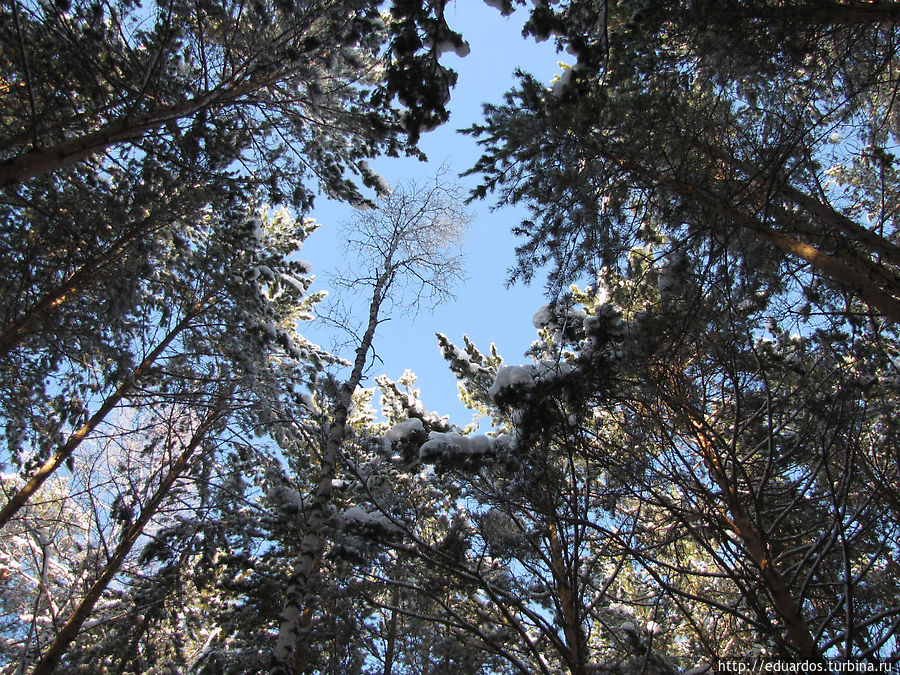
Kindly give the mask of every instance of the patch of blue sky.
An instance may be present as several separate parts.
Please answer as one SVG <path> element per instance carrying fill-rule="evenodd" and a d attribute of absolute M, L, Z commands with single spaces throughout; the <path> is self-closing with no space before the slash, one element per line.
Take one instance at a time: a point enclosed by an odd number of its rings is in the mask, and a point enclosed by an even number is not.
<path fill-rule="evenodd" d="M 467 425 L 473 416 L 458 400 L 457 382 L 440 353 L 434 333 L 441 332 L 458 344 L 465 333 L 486 353 L 492 342 L 509 363 L 521 363 L 524 352 L 536 337 L 532 321 L 533 313 L 544 303 L 542 285 L 506 287 L 507 272 L 514 263 L 515 240 L 509 229 L 527 216 L 523 209 L 507 208 L 492 211 L 490 202 L 474 202 L 470 208 L 473 215 L 466 244 L 467 281 L 455 289 L 456 299 L 437 307 L 433 312 L 412 313 L 396 306 L 385 314 L 391 318 L 380 326 L 374 343 L 378 359 L 371 363 L 364 386 L 372 387 L 374 375 L 384 374 L 396 381 L 407 368 L 416 373 L 425 408 L 449 416 L 454 424 Z M 422 136 L 421 147 L 429 158 L 428 164 L 405 158 L 376 158 L 370 162 L 372 169 L 393 185 L 416 179 L 426 182 L 445 164 L 450 180 L 471 167 L 481 155 L 475 139 L 457 131 L 482 121 L 482 103 L 499 103 L 504 93 L 515 84 L 514 73 L 518 68 L 549 84 L 560 71 L 559 56 L 551 42 L 538 43 L 520 34 L 527 12 L 519 11 L 506 18 L 486 3 L 462 0 L 448 5 L 445 15 L 449 25 L 466 39 L 472 51 L 462 59 L 451 51 L 443 55 L 442 62 L 458 71 L 458 82 L 452 93 L 449 123 Z M 312 262 L 317 279 L 313 290 L 329 289 L 328 273 L 340 269 L 344 259 L 338 224 L 352 219 L 356 212 L 351 206 L 319 198 L 312 216 L 323 225 L 304 245 L 303 256 Z M 347 337 L 315 321 L 302 328 L 308 338 L 329 348 Z M 477 177 L 457 179 L 466 192 L 477 185 Z M 356 298 L 360 322 L 365 318 L 365 298 Z M 354 347 L 344 346 L 338 354 L 352 360 Z"/>

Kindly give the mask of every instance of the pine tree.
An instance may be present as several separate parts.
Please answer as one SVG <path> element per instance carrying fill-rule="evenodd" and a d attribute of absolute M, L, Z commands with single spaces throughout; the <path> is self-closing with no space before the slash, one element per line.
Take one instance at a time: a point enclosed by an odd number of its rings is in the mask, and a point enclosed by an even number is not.
<path fill-rule="evenodd" d="M 555 34 L 558 46 L 571 51 L 575 60 L 549 89 L 526 75 L 504 105 L 486 107 L 487 122 L 470 130 L 481 137 L 486 153 L 472 171 L 485 177 L 475 196 L 498 190 L 501 203 L 525 202 L 534 214 L 516 230 L 526 239 L 520 250 L 519 275 L 529 277 L 536 262 L 554 265 L 553 288 L 562 289 L 579 271 L 594 273 L 604 266 L 621 266 L 631 249 L 640 243 L 640 228 L 650 224 L 682 248 L 702 239 L 739 251 L 752 241 L 766 249 L 774 279 L 802 275 L 808 287 L 823 279 L 827 288 L 847 291 L 890 321 L 899 319 L 896 239 L 892 223 L 894 108 L 892 69 L 895 7 L 890 4 L 775 2 L 678 3 L 632 2 L 612 4 L 575 1 L 535 8 L 528 26 L 537 38 Z"/>
<path fill-rule="evenodd" d="M 10 521 L 54 473 L 65 473 L 64 465 L 76 466 L 84 449 L 104 438 L 113 438 L 123 448 L 149 448 L 144 461 L 152 479 L 118 496 L 87 488 L 97 508 L 130 514 L 117 531 L 105 557 L 88 577 L 81 609 L 72 613 L 67 630 L 44 656 L 42 667 L 49 668 L 69 645 L 99 599 L 118 576 L 125 560 L 136 554 L 147 526 L 159 527 L 175 516 L 170 506 L 182 498 L 185 481 L 194 480 L 197 467 L 214 463 L 222 439 L 231 434 L 267 433 L 278 439 L 277 424 L 305 405 L 298 389 L 333 358 L 297 333 L 298 320 L 311 317 L 310 310 L 320 296 L 305 296 L 310 282 L 308 264 L 293 257 L 314 224 L 295 220 L 284 211 L 271 214 L 257 208 L 249 213 L 243 209 L 209 215 L 187 232 L 191 239 L 172 241 L 165 248 L 165 264 L 136 290 L 144 300 L 141 314 L 130 318 L 132 339 L 118 346 L 126 356 L 106 364 L 106 377 L 94 379 L 98 397 L 103 403 L 82 428 L 75 430 L 39 471 L 25 475 L 25 483 L 14 486 L 3 515 Z"/>
<path fill-rule="evenodd" d="M 789 661 L 885 659 L 896 655 L 889 598 L 895 596 L 895 496 L 883 479 L 882 451 L 897 444 L 884 417 L 894 405 L 893 336 L 826 324 L 791 335 L 792 313 L 779 310 L 786 298 L 743 289 L 725 272 L 708 286 L 710 275 L 681 258 L 649 256 L 649 250 L 635 250 L 626 277 L 607 271 L 604 281 L 534 315 L 541 337 L 532 350 L 534 365 L 492 367 L 493 379 L 480 368 L 485 359 L 471 344 L 464 351 L 445 342 L 445 353 L 469 396 L 503 422 L 515 440 L 512 453 L 489 473 L 462 478 L 483 513 L 479 525 L 489 549 L 518 560 L 513 578 L 524 586 L 528 569 L 556 611 L 556 624 L 534 625 L 570 672 L 584 672 L 593 663 L 644 663 L 663 672 L 760 654 Z M 888 604 L 873 606 L 875 586 Z M 725 255 L 720 264 L 739 263 L 739 257 Z M 764 313 L 770 314 L 765 329 L 757 328 Z"/>
<path fill-rule="evenodd" d="M 154 155 L 160 149 L 176 149 L 188 157 L 201 152 L 215 160 L 217 175 L 232 161 L 250 162 L 277 195 L 283 176 L 298 189 L 298 204 L 307 194 L 297 176 L 316 175 L 328 189 L 344 195 L 355 193 L 340 175 L 357 160 L 384 151 L 394 155 L 402 149 L 404 131 L 414 143 L 421 128 L 446 120 L 445 102 L 456 76 L 436 62 L 439 52 L 422 44 L 449 41 L 462 45 L 461 38 L 448 27 L 443 17 L 443 2 L 396 3 L 385 16 L 376 2 L 260 2 L 251 6 L 222 2 L 163 3 L 143 8 L 133 3 L 72 2 L 35 6 L 10 0 L 3 5 L 3 54 L 7 106 L 3 116 L 1 185 L 13 185 L 120 147 Z M 407 110 L 404 116 L 390 105 L 396 96 Z"/>
<path fill-rule="evenodd" d="M 118 539 L 85 578 L 88 585 L 52 621 L 64 628 L 38 668 L 79 667 L 95 654 L 111 667 L 140 670 L 159 656 L 182 668 L 203 660 L 214 644 L 210 632 L 187 654 L 157 632 L 167 611 L 197 616 L 185 603 L 176 576 L 195 561 L 196 532 L 210 534 L 203 555 L 240 519 L 232 513 L 219 528 L 203 526 L 158 554 L 159 572 L 145 580 L 130 567 L 149 529 L 188 534 L 171 523 L 179 500 L 199 510 L 193 524 L 202 523 L 210 502 L 225 496 L 203 480 L 224 480 L 210 468 L 221 458 L 243 466 L 246 474 L 267 473 L 272 460 L 246 438 L 295 450 L 299 443 L 287 420 L 303 420 L 309 405 L 303 390 L 333 358 L 297 333 L 321 294 L 308 295 L 309 265 L 295 257 L 312 224 L 300 216 L 317 191 L 364 206 L 363 186 L 380 189 L 380 180 L 363 160 L 381 153 L 421 156 L 414 146 L 420 132 L 442 122 L 455 74 L 438 63 L 442 44 L 465 45 L 443 20 L 443 2 L 399 3 L 383 13 L 381 3 L 311 2 L 244 5 L 180 3 L 145 6 L 80 2 L 33 6 L 13 0 L 4 4 L 0 53 L 5 107 L 0 119 L 0 183 L 4 192 L 0 231 L 0 350 L 3 462 L 20 476 L 4 482 L 3 524 L 12 528 L 44 486 L 74 471 L 101 438 L 141 439 L 147 447 L 165 447 L 148 493 L 115 496 L 88 490 L 98 508 L 131 515 L 109 536 Z M 173 437 L 178 418 L 206 420 L 219 401 L 207 432 L 180 444 Z M 42 638 L 21 647 L 22 664 L 36 662 L 50 641 Z M 111 593 L 127 611 L 119 619 L 98 620 Z M 224 438 L 242 438 L 237 460 L 225 451 Z M 261 207 L 265 201 L 296 206 L 294 214 Z M 82 662 L 65 648 L 92 643 Z M 247 665 L 247 650 L 234 663 Z M 133 582 L 134 595 L 119 589 Z"/>
<path fill-rule="evenodd" d="M 4 5 L 2 58 L 6 91 L 2 138 L 5 189 L 0 221 L 3 271 L 0 275 L 0 366 L 6 388 L 0 401 L 11 460 L 29 474 L 82 419 L 98 386 L 90 379 L 112 361 L 127 369 L 132 354 L 115 346 L 127 344 L 142 321 L 154 322 L 160 296 L 145 292 L 174 249 L 187 247 L 196 223 L 214 213 L 246 211 L 261 188 L 277 204 L 288 200 L 305 209 L 315 189 L 358 203 L 364 199 L 346 174 L 348 170 L 374 186 L 378 179 L 361 159 L 382 152 L 397 154 L 422 125 L 440 122 L 453 74 L 437 64 L 438 51 L 425 48 L 420 37 L 434 31 L 460 42 L 442 19 L 442 4 L 408 6 L 382 18 L 376 6 L 350 2 L 255 6 L 178 3 L 150 10 L 130 4 L 84 3 L 32 6 L 13 1 Z M 402 74 L 418 83 L 414 92 L 388 81 Z M 405 111 L 393 108 L 392 99 L 402 95 Z"/>

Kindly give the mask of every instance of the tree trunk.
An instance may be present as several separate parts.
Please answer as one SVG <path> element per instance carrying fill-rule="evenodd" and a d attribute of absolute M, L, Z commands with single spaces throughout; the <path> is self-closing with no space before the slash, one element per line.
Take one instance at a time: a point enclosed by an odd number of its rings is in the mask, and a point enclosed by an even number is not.
<path fill-rule="evenodd" d="M 893 322 L 900 323 L 900 288 L 894 281 L 894 273 L 869 257 L 854 253 L 849 248 L 840 252 L 846 257 L 843 259 L 820 250 L 814 244 L 802 241 L 784 231 L 778 230 L 733 206 L 724 196 L 712 191 L 656 173 L 651 179 L 688 199 L 702 204 L 739 228 L 753 233 L 774 245 L 786 254 L 804 260 L 826 277 L 858 295 L 861 300 Z M 893 258 L 896 252 L 885 250 Z M 846 222 L 842 229 L 849 233 Z M 864 243 L 873 244 L 870 237 Z M 810 213 L 814 217 L 822 213 Z"/>
<path fill-rule="evenodd" d="M 186 315 L 166 336 L 117 389 L 105 400 L 101 406 L 87 422 L 70 436 L 68 440 L 54 455 L 47 459 L 44 463 L 14 496 L 4 506 L 0 512 L 0 529 L 27 503 L 30 498 L 64 461 L 68 459 L 82 442 L 104 420 L 107 415 L 135 386 L 147 373 L 155 361 L 171 343 L 189 324 L 201 310 L 201 303 L 196 303 Z"/>
<path fill-rule="evenodd" d="M 378 278 L 373 293 L 366 330 L 357 349 L 354 364 L 349 379 L 342 385 L 339 398 L 329 430 L 321 463 L 320 477 L 315 490 L 313 503 L 307 513 L 306 527 L 286 590 L 279 631 L 273 654 L 272 675 L 292 675 L 303 671 L 305 665 L 302 661 L 307 649 L 299 647 L 303 636 L 303 628 L 311 616 L 311 610 L 305 607 L 310 583 L 319 571 L 326 544 L 324 533 L 325 515 L 331 499 L 332 482 L 335 477 L 341 448 L 346 434 L 346 423 L 353 393 L 361 381 L 368 354 L 373 341 L 381 305 L 385 298 L 385 290 L 392 275 L 385 273 Z"/>
<path fill-rule="evenodd" d="M 138 518 L 124 533 L 114 553 L 107 563 L 102 572 L 44 653 L 31 675 L 50 675 L 92 611 L 95 605 L 121 567 L 148 523 L 156 514 L 177 479 L 185 472 L 196 450 L 221 417 L 222 410 L 234 390 L 234 385 L 221 395 L 214 409 L 193 435 L 189 443 L 178 457 L 171 465 L 167 474 L 153 494 Z"/>
<path fill-rule="evenodd" d="M 892 321 L 900 324 L 900 300 L 891 292 L 886 292 L 869 276 L 861 274 L 848 267 L 836 258 L 822 252 L 813 246 L 758 223 L 756 231 L 784 252 L 803 259 L 830 278 L 850 290 L 856 292 L 863 301 Z"/>
<path fill-rule="evenodd" d="M 45 173 L 69 166 L 104 151 L 115 144 L 138 140 L 147 132 L 158 128 L 169 122 L 192 116 L 201 110 L 231 102 L 243 95 L 262 87 L 267 81 L 262 80 L 217 89 L 169 107 L 157 110 L 150 114 L 133 117 L 127 115 L 106 123 L 95 131 L 62 141 L 51 147 L 31 150 L 0 163 L 0 188 L 15 185 Z"/>
<path fill-rule="evenodd" d="M 147 227 L 151 219 L 146 219 L 131 232 L 114 243 L 105 253 L 88 261 L 61 283 L 44 293 L 43 297 L 13 323 L 5 326 L 0 334 L 0 358 L 5 357 L 24 339 L 35 330 L 38 324 L 59 307 L 75 298 L 90 285 L 103 270 L 119 260 L 130 246 L 155 228 Z"/>
<path fill-rule="evenodd" d="M 710 476 L 719 488 L 730 513 L 729 523 L 742 542 L 751 559 L 759 570 L 762 583 L 772 600 L 775 610 L 785 622 L 788 640 L 799 658 L 808 662 L 823 662 L 823 658 L 812 636 L 799 605 L 793 596 L 783 576 L 772 558 L 760 532 L 753 522 L 744 506 L 741 496 L 733 482 L 728 479 L 726 470 L 716 449 L 715 439 L 710 437 L 710 431 L 705 419 L 700 412 L 693 409 L 686 402 L 675 399 L 674 403 L 677 410 L 686 417 Z"/>
<path fill-rule="evenodd" d="M 556 526 L 551 524 L 549 531 L 551 562 L 552 570 L 557 586 L 564 633 L 568 650 L 566 657 L 570 672 L 574 675 L 585 675 L 587 663 L 586 654 L 586 639 L 581 623 L 579 609 L 576 605 L 575 596 L 570 582 L 570 578 L 564 562 L 561 545 Z"/>
<path fill-rule="evenodd" d="M 387 631 L 383 675 L 392 675 L 392 670 L 395 657 L 398 622 L 398 610 L 400 599 L 400 587 L 395 585 L 392 590 L 390 617 L 387 623 L 386 629 Z"/>

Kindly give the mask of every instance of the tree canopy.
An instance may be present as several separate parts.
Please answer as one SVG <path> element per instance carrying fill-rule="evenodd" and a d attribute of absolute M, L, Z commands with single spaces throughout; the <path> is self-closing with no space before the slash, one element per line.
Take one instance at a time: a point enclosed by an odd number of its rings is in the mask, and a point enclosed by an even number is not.
<path fill-rule="evenodd" d="M 502 15 L 522 13 L 527 39 L 552 40 L 568 62 L 550 84 L 526 74 L 468 130 L 483 152 L 467 173 L 478 180 L 468 202 L 523 206 L 513 283 L 547 277 L 546 305 L 496 311 L 533 313 L 533 343 L 519 361 L 447 328 L 435 341 L 475 421 L 464 427 L 425 407 L 415 374 L 374 377 L 382 322 L 406 318 L 449 297 L 464 278 L 462 238 L 471 214 L 449 176 L 394 188 L 367 163 L 382 154 L 421 160 L 420 135 L 445 121 L 456 74 L 438 59 L 469 47 L 449 23 L 446 0 L 156 0 L 0 0 L 0 671 L 7 673 L 572 673 L 704 673 L 741 660 L 879 667 L 900 662 L 900 334 L 900 244 L 897 230 L 900 4 L 886 1 L 814 0 L 487 0 Z M 361 209 L 342 228 L 349 268 L 332 282 L 337 304 L 355 294 L 366 303 L 358 316 L 325 313 L 302 247 L 319 225 L 308 216 L 316 196 L 342 200 Z M 305 325 L 328 323 L 351 329 L 350 354 L 331 353 L 304 337 Z"/>

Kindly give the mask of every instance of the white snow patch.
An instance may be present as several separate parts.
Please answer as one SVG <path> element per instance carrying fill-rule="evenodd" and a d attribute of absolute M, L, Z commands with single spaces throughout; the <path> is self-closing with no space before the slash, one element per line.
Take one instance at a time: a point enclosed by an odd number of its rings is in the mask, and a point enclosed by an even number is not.
<path fill-rule="evenodd" d="M 586 334 L 590 335 L 596 332 L 599 328 L 601 324 L 601 321 L 599 317 L 595 315 L 589 315 L 584 318 L 583 323 L 583 328 Z"/>
<path fill-rule="evenodd" d="M 551 324 L 553 320 L 553 315 L 549 305 L 542 305 L 532 317 L 532 323 L 535 328 L 539 330 Z"/>
<path fill-rule="evenodd" d="M 248 325 L 251 330 L 256 329 L 266 334 L 272 340 L 276 339 L 278 332 L 275 325 L 271 322 L 255 322 Z"/>
<path fill-rule="evenodd" d="M 271 268 L 266 265 L 258 265 L 251 269 L 251 275 L 253 279 L 260 278 L 270 282 L 275 280 L 275 275 Z"/>
<path fill-rule="evenodd" d="M 337 516 L 338 521 L 346 524 L 360 526 L 366 526 L 395 532 L 398 528 L 382 513 L 378 512 L 369 512 L 359 506 L 353 506 Z"/>
<path fill-rule="evenodd" d="M 297 491 L 291 488 L 280 486 L 269 491 L 268 496 L 272 500 L 280 503 L 281 507 L 289 511 L 293 511 L 302 512 L 307 508 L 308 504 L 304 496 Z"/>
<path fill-rule="evenodd" d="M 518 389 L 527 394 L 529 390 L 533 389 L 540 385 L 546 384 L 566 376 L 575 370 L 575 366 L 564 361 L 549 360 L 533 365 L 511 366 L 504 366 L 499 369 L 495 379 L 488 392 L 491 397 L 495 399 L 509 389 Z"/>
<path fill-rule="evenodd" d="M 430 432 L 428 440 L 421 447 L 419 451 L 420 460 L 427 461 L 435 459 L 441 456 L 462 456 L 475 457 L 491 455 L 494 451 L 495 440 L 485 435 L 464 436 L 454 432 Z"/>
<path fill-rule="evenodd" d="M 576 307 L 567 309 L 566 316 L 568 322 L 575 323 L 581 323 L 587 315 L 583 309 Z"/>
<path fill-rule="evenodd" d="M 425 430 L 422 420 L 417 418 L 411 418 L 396 425 L 387 431 L 382 438 L 382 447 L 386 453 L 390 453 L 394 444 L 402 441 L 411 435 L 417 433 L 424 434 Z"/>
<path fill-rule="evenodd" d="M 562 73 L 556 76 L 555 80 L 552 83 L 551 93 L 553 97 L 557 98 L 561 97 L 566 86 L 571 79 L 573 71 L 571 67 L 565 66 Z"/>
<path fill-rule="evenodd" d="M 458 57 L 463 58 L 467 56 L 471 53 L 471 49 L 468 43 L 463 41 L 460 45 L 456 45 L 449 41 L 445 41 L 437 45 L 438 54 L 441 55 L 448 52 L 454 52 Z"/>
<path fill-rule="evenodd" d="M 250 234 L 253 239 L 260 242 L 263 238 L 264 232 L 264 224 L 262 219 L 258 216 L 250 220 L 251 229 Z"/>
<path fill-rule="evenodd" d="M 536 375 L 536 382 L 539 384 L 548 382 L 566 376 L 575 370 L 575 366 L 565 361 L 551 360 L 539 362 L 534 368 Z"/>
<path fill-rule="evenodd" d="M 285 273 L 281 273 L 280 276 L 282 280 L 292 286 L 301 293 L 305 293 L 308 282 L 301 279 L 295 276 Z"/>
<path fill-rule="evenodd" d="M 373 170 L 370 166 L 367 161 L 363 160 L 358 162 L 358 166 L 364 177 L 368 178 L 374 182 L 374 186 L 377 194 L 381 196 L 392 194 L 393 190 L 389 182 L 384 177 Z"/>
<path fill-rule="evenodd" d="M 441 345 L 441 353 L 443 358 L 451 362 L 451 365 L 457 368 L 462 374 L 477 374 L 483 367 L 471 362 L 470 357 L 467 352 L 448 341 L 446 345 Z"/>
<path fill-rule="evenodd" d="M 504 366 L 499 369 L 494 381 L 489 390 L 489 395 L 494 399 L 500 394 L 506 390 L 517 387 L 532 388 L 536 384 L 535 379 L 535 368 L 531 365 L 525 365 L 523 366 Z"/>

